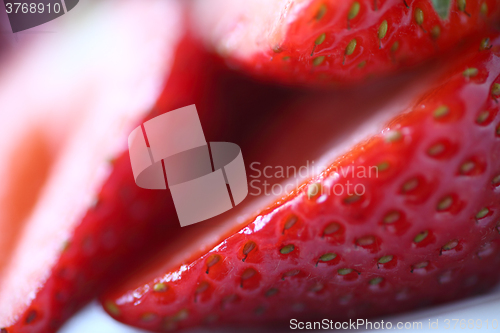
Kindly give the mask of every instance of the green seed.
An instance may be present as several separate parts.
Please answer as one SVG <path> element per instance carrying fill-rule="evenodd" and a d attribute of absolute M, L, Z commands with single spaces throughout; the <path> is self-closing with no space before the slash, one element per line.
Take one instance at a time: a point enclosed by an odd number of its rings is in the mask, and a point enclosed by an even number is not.
<path fill-rule="evenodd" d="M 402 191 L 403 193 L 407 193 L 413 190 L 418 187 L 419 183 L 419 182 L 418 178 L 413 178 L 404 183 L 402 187 Z"/>
<path fill-rule="evenodd" d="M 432 39 L 436 40 L 437 39 L 439 38 L 441 33 L 441 29 L 440 26 L 436 25 L 435 25 L 430 31 Z"/>
<path fill-rule="evenodd" d="M 380 25 L 378 31 L 378 37 L 379 39 L 383 39 L 386 35 L 388 29 L 388 25 L 387 20 L 384 20 Z"/>
<path fill-rule="evenodd" d="M 291 215 L 286 221 L 284 225 L 283 232 L 293 227 L 296 223 L 298 219 L 297 216 L 293 215 Z"/>
<path fill-rule="evenodd" d="M 389 169 L 390 165 L 387 161 L 385 161 L 381 163 L 376 166 L 377 170 L 380 171 L 384 171 L 388 169 Z"/>
<path fill-rule="evenodd" d="M 276 288 L 270 288 L 265 294 L 266 297 L 270 297 L 278 293 L 279 290 Z"/>
<path fill-rule="evenodd" d="M 429 232 L 426 230 L 420 233 L 416 236 L 415 237 L 413 241 L 415 242 L 413 243 L 419 243 L 423 241 L 428 235 Z"/>
<path fill-rule="evenodd" d="M 413 265 L 413 269 L 419 269 L 427 267 L 429 263 L 428 261 L 426 261 Z"/>
<path fill-rule="evenodd" d="M 429 155 L 433 157 L 437 156 L 441 154 L 445 151 L 445 147 L 444 144 L 440 143 L 437 143 L 429 148 L 427 152 L 428 152 Z"/>
<path fill-rule="evenodd" d="M 496 176 L 495 176 L 492 181 L 492 183 L 495 187 L 500 185 L 500 174 Z"/>
<path fill-rule="evenodd" d="M 451 207 L 451 206 L 453 202 L 453 198 L 450 196 L 446 196 L 438 203 L 437 208 L 438 211 L 444 211 Z"/>
<path fill-rule="evenodd" d="M 400 213 L 396 211 L 395 211 L 388 213 L 384 218 L 384 223 L 386 224 L 390 224 L 394 223 L 400 219 Z"/>
<path fill-rule="evenodd" d="M 288 254 L 292 252 L 295 248 L 293 244 L 288 244 L 290 245 L 287 245 L 281 248 L 280 251 L 281 254 Z"/>
<path fill-rule="evenodd" d="M 247 268 L 243 273 L 241 277 L 242 280 L 246 280 L 251 278 L 257 273 L 255 269 L 251 268 Z"/>
<path fill-rule="evenodd" d="M 325 60 L 325 56 L 321 56 L 314 58 L 312 62 L 313 64 L 313 66 L 318 66 Z"/>
<path fill-rule="evenodd" d="M 457 0 L 457 6 L 459 10 L 460 11 L 464 12 L 465 10 L 466 4 L 466 0 Z"/>
<path fill-rule="evenodd" d="M 355 51 L 357 43 L 356 39 L 352 39 L 347 46 L 345 50 L 345 54 L 346 56 L 350 55 Z"/>
<path fill-rule="evenodd" d="M 472 161 L 465 161 L 460 167 L 460 174 L 465 175 L 471 172 L 475 167 L 476 166 L 474 162 Z"/>
<path fill-rule="evenodd" d="M 326 13 L 327 11 L 327 6 L 324 4 L 322 4 L 319 8 L 317 13 L 316 14 L 315 18 L 317 21 L 321 20 Z"/>
<path fill-rule="evenodd" d="M 349 268 L 342 268 L 338 270 L 338 274 L 343 276 L 346 275 L 347 275 L 353 272 L 353 270 Z"/>
<path fill-rule="evenodd" d="M 144 322 L 150 322 L 156 318 L 157 317 L 154 313 L 150 313 L 151 312 L 147 313 L 144 313 L 141 317 L 141 321 Z"/>
<path fill-rule="evenodd" d="M 380 284 L 383 280 L 383 278 L 379 277 L 377 277 L 372 279 L 369 282 L 370 285 L 376 285 Z"/>
<path fill-rule="evenodd" d="M 476 219 L 481 219 L 487 216 L 489 213 L 490 212 L 488 208 L 485 207 L 481 209 L 476 215 Z"/>
<path fill-rule="evenodd" d="M 156 283 L 153 288 L 154 291 L 157 292 L 165 292 L 167 290 L 168 286 L 164 283 Z"/>
<path fill-rule="evenodd" d="M 110 301 L 106 301 L 105 303 L 105 307 L 107 311 L 111 314 L 115 316 L 119 316 L 120 314 L 120 310 L 116 304 L 114 302 Z"/>
<path fill-rule="evenodd" d="M 419 8 L 416 8 L 414 13 L 414 17 L 417 24 L 417 25 L 421 26 L 423 23 L 424 19 L 424 15 L 423 11 Z"/>
<path fill-rule="evenodd" d="M 361 69 L 362 68 L 366 65 L 366 60 L 364 60 L 358 64 L 357 67 Z"/>
<path fill-rule="evenodd" d="M 358 15 L 360 9 L 360 5 L 359 2 L 354 2 L 351 7 L 348 14 L 348 20 L 352 20 L 354 18 Z"/>
<path fill-rule="evenodd" d="M 396 41 L 392 44 L 391 48 L 391 52 L 394 53 L 399 49 L 399 41 Z"/>
<path fill-rule="evenodd" d="M 365 236 L 356 240 L 357 245 L 362 246 L 368 246 L 373 244 L 376 240 L 374 236 Z"/>
<path fill-rule="evenodd" d="M 487 17 L 488 15 L 488 7 L 486 3 L 484 1 L 481 5 L 480 10 L 480 12 L 483 17 Z"/>
<path fill-rule="evenodd" d="M 478 69 L 476 68 L 466 68 L 468 69 L 464 70 L 463 75 L 464 77 L 468 78 L 476 76 L 478 73 Z"/>
<path fill-rule="evenodd" d="M 324 235 L 328 235 L 332 234 L 336 232 L 340 229 L 340 225 L 338 223 L 334 222 L 332 223 L 331 223 L 327 226 L 325 228 L 323 233 Z"/>
<path fill-rule="evenodd" d="M 327 253 L 325 254 L 320 257 L 320 261 L 327 262 L 332 260 L 336 258 L 338 256 L 334 253 Z"/>
<path fill-rule="evenodd" d="M 500 95 L 500 84 L 498 83 L 494 83 L 492 86 L 492 87 L 491 91 L 492 95 L 496 97 Z"/>
<path fill-rule="evenodd" d="M 445 244 L 442 248 L 444 251 L 448 251 L 454 248 L 458 245 L 458 240 L 453 240 Z"/>
<path fill-rule="evenodd" d="M 479 124 L 483 124 L 489 118 L 490 114 L 490 112 L 488 111 L 482 111 L 478 116 L 476 120 L 477 123 Z"/>
<path fill-rule="evenodd" d="M 326 34 L 324 33 L 320 35 L 316 38 L 316 39 L 314 43 L 316 44 L 314 45 L 319 45 L 323 43 L 326 37 Z"/>
<path fill-rule="evenodd" d="M 378 261 L 378 263 L 383 264 L 387 263 L 391 261 L 392 261 L 393 257 L 392 255 L 388 255 L 381 257 Z"/>
<path fill-rule="evenodd" d="M 386 134 L 385 139 L 386 142 L 394 142 L 399 141 L 402 137 L 402 133 L 398 130 L 391 130 Z"/>
<path fill-rule="evenodd" d="M 490 39 L 489 38 L 485 38 L 481 40 L 480 47 L 480 51 L 481 51 L 491 48 L 490 41 Z"/>
<path fill-rule="evenodd" d="M 449 114 L 449 109 L 446 105 L 442 105 L 435 109 L 433 116 L 434 114 L 434 118 L 438 119 L 444 117 Z"/>

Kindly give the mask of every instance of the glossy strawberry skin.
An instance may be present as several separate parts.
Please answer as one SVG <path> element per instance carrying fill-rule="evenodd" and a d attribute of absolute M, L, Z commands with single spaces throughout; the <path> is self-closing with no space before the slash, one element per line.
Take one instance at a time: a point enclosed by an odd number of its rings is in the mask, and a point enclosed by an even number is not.
<path fill-rule="evenodd" d="M 200 326 L 277 324 L 288 325 L 289 318 L 341 320 L 372 317 L 454 300 L 486 291 L 500 280 L 500 118 L 496 83 L 500 83 L 500 40 L 497 34 L 495 41 L 484 50 L 479 39 L 462 55 L 463 59 L 432 89 L 421 97 L 411 109 L 392 120 L 381 133 L 353 148 L 349 153 L 335 161 L 323 174 L 303 185 L 284 200 L 262 211 L 241 230 L 221 239 L 210 251 L 154 278 L 142 278 L 143 283 L 118 286 L 101 297 L 104 307 L 115 319 L 134 326 L 156 331 Z M 335 172 L 350 167 L 379 167 L 377 177 L 363 177 Z M 348 180 L 354 186 L 361 183 L 366 190 L 362 195 L 332 194 L 338 183 L 346 190 Z M 321 188 L 323 194 L 314 195 L 313 188 Z"/>
<path fill-rule="evenodd" d="M 440 17 L 429 0 L 365 0 L 333 1 L 314 0 L 300 12 L 299 17 L 291 23 L 284 37 L 271 45 L 264 45 L 257 53 L 240 56 L 237 49 L 224 50 L 221 54 L 234 66 L 241 67 L 253 75 L 287 84 L 343 86 L 393 73 L 399 70 L 417 65 L 447 51 L 467 37 L 487 30 L 489 24 L 493 23 L 500 14 L 499 0 L 467 0 L 463 11 L 456 1 L 451 1 L 449 15 L 445 18 Z M 452 53 L 447 56 L 453 58 L 457 55 Z"/>

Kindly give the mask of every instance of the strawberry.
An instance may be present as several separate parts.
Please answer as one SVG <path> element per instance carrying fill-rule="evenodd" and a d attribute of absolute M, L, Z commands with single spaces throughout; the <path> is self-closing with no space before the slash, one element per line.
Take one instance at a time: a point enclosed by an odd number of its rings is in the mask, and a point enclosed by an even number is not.
<path fill-rule="evenodd" d="M 117 140 L 120 149 L 113 158 L 83 162 L 86 168 L 103 168 L 105 172 L 84 176 L 93 186 L 89 194 L 83 189 L 71 193 L 71 201 L 76 200 L 80 206 L 67 217 L 53 220 L 30 219 L 25 212 L 8 216 L 31 233 L 41 229 L 53 230 L 32 238 L 40 247 L 29 246 L 26 240 L 29 236 L 13 227 L 9 220 L 0 214 L 0 228 L 6 235 L 7 244 L 0 244 L 5 252 L 13 256 L 0 256 L 0 267 L 5 264 L 6 270 L 0 274 L 0 333 L 35 332 L 53 332 L 80 307 L 103 291 L 106 287 L 127 273 L 130 267 L 134 267 L 157 251 L 164 243 L 176 238 L 181 229 L 170 194 L 166 191 L 141 190 L 135 183 L 125 142 L 131 130 L 145 121 L 168 111 L 193 104 L 197 105 L 207 138 L 215 138 L 220 127 L 233 128 L 236 121 L 247 121 L 245 115 L 253 117 L 256 108 L 265 112 L 290 94 L 283 89 L 266 87 L 245 79 L 226 69 L 219 59 L 205 52 L 190 35 L 186 34 L 181 40 L 173 38 L 169 49 L 174 59 L 164 89 L 151 111 L 138 114 L 118 136 L 111 132 L 102 143 L 91 137 L 96 136 L 99 117 L 86 128 L 78 130 L 92 146 L 80 139 L 78 146 L 70 146 L 56 162 L 50 160 L 50 151 L 45 154 L 36 140 L 43 141 L 34 134 L 29 143 L 17 149 L 37 160 L 39 174 L 46 174 L 45 185 L 30 168 L 31 161 L 17 163 L 22 167 L 17 176 L 18 182 L 34 183 L 27 191 L 43 190 L 52 187 L 67 194 L 65 183 L 83 176 L 74 174 L 81 169 L 73 164 L 66 167 L 65 179 L 58 178 L 51 172 L 50 163 L 58 163 L 69 156 L 75 159 L 76 148 L 84 146 L 96 154 Z M 16 194 L 9 204 L 28 211 L 26 200 L 37 205 L 37 195 Z M 51 201 L 48 211 L 40 204 L 43 214 L 65 211 L 57 201 L 43 197 L 44 205 Z M 52 256 L 50 262 L 45 254 L 36 258 L 41 261 L 34 265 L 29 258 L 47 250 Z M 50 131 L 61 131 L 65 122 L 59 122 Z M 245 134 L 245 130 L 233 134 L 232 139 Z M 231 90 L 231 98 L 219 98 Z M 84 201 L 87 196 L 94 197 L 90 204 Z M 66 224 L 66 218 L 74 222 Z M 34 266 L 27 269 L 23 265 Z"/>
<path fill-rule="evenodd" d="M 500 34 L 474 42 L 461 54 L 461 58 L 443 69 L 445 74 L 423 93 L 414 97 L 414 105 L 402 110 L 375 134 L 341 154 L 320 174 L 310 179 L 282 198 L 248 218 L 238 210 L 216 219 L 188 227 L 141 271 L 110 289 L 101 298 L 104 309 L 114 318 L 127 324 L 155 331 L 187 328 L 197 326 L 254 325 L 276 323 L 287 326 L 290 319 L 307 320 L 328 318 L 332 320 L 364 318 L 410 310 L 423 306 L 442 303 L 486 291 L 500 280 L 500 116 L 497 98 L 500 94 Z M 307 110 L 313 110 L 315 99 L 310 99 Z M 286 142 L 279 142 L 280 150 L 287 151 Z M 288 130 L 286 126 L 278 134 L 281 139 Z"/>
<path fill-rule="evenodd" d="M 208 45 L 215 50 L 233 66 L 242 68 L 248 72 L 267 79 L 284 83 L 344 85 L 387 74 L 416 65 L 450 49 L 464 38 L 487 29 L 489 23 L 500 16 L 499 0 L 348 0 L 270 1 L 266 0 L 238 1 L 219 0 L 215 2 L 198 1 L 194 7 L 193 21 Z"/>

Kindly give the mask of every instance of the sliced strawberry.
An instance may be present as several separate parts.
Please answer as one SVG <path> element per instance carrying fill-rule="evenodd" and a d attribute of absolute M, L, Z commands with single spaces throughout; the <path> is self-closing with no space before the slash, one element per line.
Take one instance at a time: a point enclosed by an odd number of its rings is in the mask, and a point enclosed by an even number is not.
<path fill-rule="evenodd" d="M 486 291 L 500 280 L 500 239 L 498 222 L 500 214 L 500 117 L 497 98 L 500 94 L 500 38 L 497 34 L 490 45 L 490 39 L 477 40 L 432 88 L 420 95 L 409 109 L 403 109 L 374 135 L 338 155 L 328 168 L 267 208 L 258 211 L 241 208 L 218 218 L 189 227 L 141 272 L 110 290 L 102 298 L 103 307 L 115 319 L 134 326 L 157 331 L 205 325 L 254 325 L 273 322 L 288 325 L 290 318 L 344 320 L 350 318 L 364 318 L 414 309 L 422 306 L 441 303 Z M 276 145 L 280 150 L 301 154 L 285 140 Z M 286 123 L 282 130 L 276 129 L 280 141 L 290 128 Z M 316 110 L 315 100 L 310 98 L 307 111 Z M 256 202 L 252 208 L 263 208 L 262 202 Z"/>
<path fill-rule="evenodd" d="M 214 49 L 232 65 L 242 67 L 250 73 L 285 83 L 343 85 L 383 75 L 418 64 L 449 49 L 466 37 L 485 30 L 490 23 L 500 16 L 499 0 L 462 0 L 458 1 L 440 0 L 305 0 L 301 1 L 265 0 L 238 1 L 228 0 L 214 1 L 198 1 L 194 7 L 193 22 L 210 47 Z"/>

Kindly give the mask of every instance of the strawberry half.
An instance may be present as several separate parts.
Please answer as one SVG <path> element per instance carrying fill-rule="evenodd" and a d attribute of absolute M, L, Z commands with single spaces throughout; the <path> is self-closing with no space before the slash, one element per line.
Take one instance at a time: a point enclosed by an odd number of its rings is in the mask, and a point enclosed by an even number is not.
<path fill-rule="evenodd" d="M 220 0 L 214 2 L 198 1 L 194 7 L 193 21 L 208 45 L 215 50 L 233 66 L 238 66 L 255 75 L 284 83 L 340 85 L 345 85 L 366 79 L 384 75 L 421 63 L 449 49 L 466 37 L 486 30 L 488 23 L 496 20 L 500 15 L 499 0 L 357 0 L 308 0 L 298 1 L 268 0 L 234 1 Z"/>
<path fill-rule="evenodd" d="M 324 171 L 248 219 L 238 210 L 216 219 L 185 228 L 175 242 L 171 244 L 142 271 L 107 292 L 102 298 L 103 307 L 114 318 L 127 324 L 156 331 L 186 328 L 196 326 L 252 325 L 278 323 L 286 326 L 291 317 L 303 320 L 328 318 L 332 320 L 373 317 L 453 300 L 485 291 L 500 281 L 500 117 L 497 98 L 500 94 L 500 36 L 496 35 L 491 43 L 489 38 L 475 41 L 432 87 L 418 97 L 409 109 L 402 110 L 374 135 L 345 151 Z M 307 110 L 314 109 L 315 100 L 311 99 Z M 286 142 L 280 142 L 279 148 L 286 151 Z"/>

